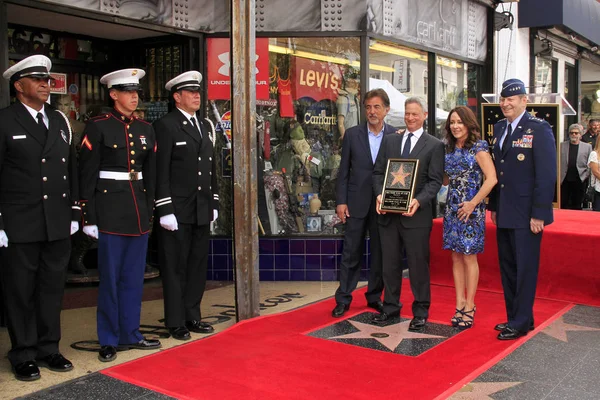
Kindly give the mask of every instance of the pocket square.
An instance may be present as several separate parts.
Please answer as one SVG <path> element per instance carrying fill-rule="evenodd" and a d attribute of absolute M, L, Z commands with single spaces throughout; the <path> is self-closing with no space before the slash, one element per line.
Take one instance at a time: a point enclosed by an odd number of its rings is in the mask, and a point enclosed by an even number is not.
<path fill-rule="evenodd" d="M 26 139 L 26 135 L 14 135 L 13 137 L 13 141 L 14 140 Z"/>
<path fill-rule="evenodd" d="M 187 144 L 187 142 L 183 141 L 185 142 L 176 142 L 175 145 L 178 146 L 182 146 Z"/>

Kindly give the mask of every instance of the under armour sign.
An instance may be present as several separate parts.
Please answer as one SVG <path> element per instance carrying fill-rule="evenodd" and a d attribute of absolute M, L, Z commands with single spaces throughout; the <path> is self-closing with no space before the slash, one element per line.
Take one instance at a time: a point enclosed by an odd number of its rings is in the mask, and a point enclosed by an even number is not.
<path fill-rule="evenodd" d="M 207 71 L 208 100 L 226 100 L 230 99 L 231 85 L 230 42 L 229 38 L 211 38 L 207 40 L 207 58 L 208 60 Z M 256 98 L 260 100 L 269 100 L 269 38 L 257 38 L 255 44 L 256 53 L 255 60 Z"/>

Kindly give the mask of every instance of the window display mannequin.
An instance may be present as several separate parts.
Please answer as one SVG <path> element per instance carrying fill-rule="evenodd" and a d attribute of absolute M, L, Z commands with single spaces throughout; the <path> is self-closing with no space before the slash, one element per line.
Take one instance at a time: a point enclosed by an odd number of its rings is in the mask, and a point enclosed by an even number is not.
<path fill-rule="evenodd" d="M 339 90 L 339 95 L 336 101 L 337 111 L 337 122 L 340 135 L 340 143 L 343 138 L 345 131 L 354 126 L 358 125 L 359 121 L 360 106 L 358 97 L 359 85 L 358 77 L 356 73 L 351 73 L 343 77 L 343 88 Z"/>

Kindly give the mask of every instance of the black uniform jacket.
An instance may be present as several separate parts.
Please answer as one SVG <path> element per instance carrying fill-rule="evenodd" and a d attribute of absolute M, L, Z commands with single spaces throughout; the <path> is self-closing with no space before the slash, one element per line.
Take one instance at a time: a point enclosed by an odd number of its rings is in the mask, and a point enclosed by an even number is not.
<path fill-rule="evenodd" d="M 9 242 L 22 243 L 59 240 L 70 237 L 70 222 L 80 220 L 80 209 L 78 201 L 76 158 L 71 145 L 71 133 L 63 115 L 50 107 L 44 107 L 49 120 L 49 128 L 47 133 L 37 123 L 25 107 L 19 101 L 0 111 L 0 228 L 6 232 Z"/>
<path fill-rule="evenodd" d="M 213 144 L 208 135 L 209 130 L 201 122 L 202 139 L 196 128 L 192 126 L 187 117 L 180 110 L 176 109 L 154 123 L 158 143 L 157 154 L 157 171 L 156 210 L 159 217 L 174 213 L 179 223 L 184 223 L 202 225 L 208 224 L 213 218 L 213 210 L 218 210 L 219 200 Z"/>
<path fill-rule="evenodd" d="M 80 151 L 80 178 L 81 202 L 84 225 L 97 225 L 100 232 L 119 235 L 136 236 L 149 232 L 154 199 L 156 172 L 156 146 L 154 130 L 148 122 L 132 117 L 125 116 L 114 109 L 109 113 L 101 115 L 88 121 L 85 129 Z M 100 171 L 128 173 L 142 172 L 142 179 L 125 180 L 99 179 Z"/>

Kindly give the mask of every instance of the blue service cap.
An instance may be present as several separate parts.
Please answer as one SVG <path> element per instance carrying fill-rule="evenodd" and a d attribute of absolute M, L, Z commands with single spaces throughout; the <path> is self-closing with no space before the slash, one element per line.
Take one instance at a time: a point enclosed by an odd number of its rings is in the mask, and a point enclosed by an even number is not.
<path fill-rule="evenodd" d="M 524 84 L 521 80 L 517 79 L 509 79 L 502 84 L 501 97 L 511 97 L 511 96 L 527 94 L 526 89 Z"/>

